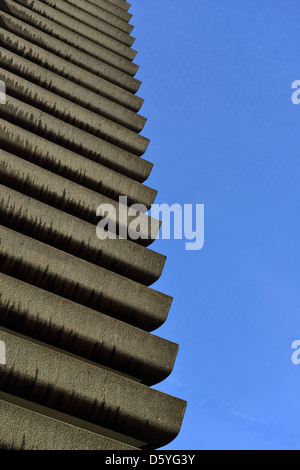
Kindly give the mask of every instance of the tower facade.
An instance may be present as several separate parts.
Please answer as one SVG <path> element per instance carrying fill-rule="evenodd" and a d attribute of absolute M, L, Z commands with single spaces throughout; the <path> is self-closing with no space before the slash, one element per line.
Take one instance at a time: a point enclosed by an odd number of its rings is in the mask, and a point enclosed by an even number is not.
<path fill-rule="evenodd" d="M 158 193 L 145 184 L 153 165 L 144 156 L 150 141 L 141 134 L 146 120 L 139 112 L 144 101 L 137 94 L 141 82 L 134 77 L 137 71 L 129 4 L 123 0 L 1 0 L 0 57 L 0 78 L 3 89 L 0 110 L 0 413 L 0 449 L 65 449 L 110 450 L 157 449 L 169 443 L 179 433 L 186 405 L 183 400 L 167 395 L 152 388 L 172 372 L 179 346 L 152 333 L 166 321 L 173 298 L 150 287 L 162 274 L 165 257 L 149 248 L 159 231 L 159 222 L 146 215 Z M 126 237 L 131 223 L 139 226 L 139 238 Z"/>

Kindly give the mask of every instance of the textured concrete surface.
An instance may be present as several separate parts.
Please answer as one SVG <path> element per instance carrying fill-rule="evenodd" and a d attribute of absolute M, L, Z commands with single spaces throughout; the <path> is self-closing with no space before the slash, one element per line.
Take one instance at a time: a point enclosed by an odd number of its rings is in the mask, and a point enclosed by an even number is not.
<path fill-rule="evenodd" d="M 0 387 L 4 392 L 17 395 L 25 399 L 29 399 L 45 406 L 56 409 L 86 420 L 144 441 L 154 448 L 158 445 L 165 445 L 176 437 L 180 429 L 183 416 L 186 406 L 185 402 L 124 377 L 70 356 L 65 352 L 61 352 L 37 343 L 1 327 L 0 332 L 0 339 L 6 343 L 8 361 L 6 366 L 0 366 Z"/>
<path fill-rule="evenodd" d="M 93 4 L 89 6 L 86 13 L 82 8 L 87 4 L 80 4 L 79 9 L 77 0 L 68 0 L 65 2 L 59 2 L 56 0 L 56 5 L 58 9 L 63 9 L 68 12 L 69 15 L 77 19 L 78 17 L 84 23 L 91 24 L 95 29 L 99 28 L 98 23 L 104 21 L 110 25 L 114 26 L 118 28 L 122 31 L 129 34 L 133 31 L 133 26 L 126 21 L 118 17 L 99 7 L 95 7 Z M 47 4 L 51 3 L 55 0 L 45 0 Z M 68 4 L 68 10 L 66 5 L 61 5 L 64 3 Z"/>
<path fill-rule="evenodd" d="M 124 0 L 89 0 L 89 2 L 104 9 L 107 9 L 106 5 L 109 4 L 111 4 L 126 11 L 128 11 L 131 6 L 132 5 Z"/>
<path fill-rule="evenodd" d="M 149 140 L 135 132 L 124 127 L 114 122 L 65 99 L 33 83 L 6 70 L 1 70 L 1 79 L 5 82 L 7 94 L 15 96 L 20 100 L 28 102 L 31 105 L 44 111 L 52 116 L 81 129 L 95 136 L 108 141 L 128 151 L 141 156 L 146 150 L 149 144 Z"/>
<path fill-rule="evenodd" d="M 120 195 L 127 196 L 129 205 L 139 202 L 149 208 L 154 201 L 156 196 L 156 191 L 110 169 L 102 165 L 96 163 L 46 140 L 5 121 L 0 118 L 1 127 L 0 134 L 1 140 L 4 148 L 9 148 L 29 161 L 67 178 L 68 179 L 118 201 Z M 22 162 L 19 157 L 0 149 L 0 157 L 1 165 L 8 164 L 22 166 Z"/>
<path fill-rule="evenodd" d="M 139 183 L 139 181 L 144 181 L 151 170 L 153 165 L 151 163 L 141 159 L 137 159 L 137 164 L 134 173 L 126 171 L 124 175 L 107 167 L 86 158 L 32 133 L 0 118 L 1 127 L 0 132 L 2 147 L 28 160 L 78 183 L 85 186 L 107 195 L 114 199 L 118 200 L 120 194 L 128 196 L 128 201 L 130 205 L 135 202 L 139 202 L 144 204 L 149 207 L 156 197 L 156 192 L 150 188 Z M 0 149 L 1 159 L 7 159 L 6 152 Z M 128 177 L 126 174 L 130 173 L 134 179 Z M 138 192 L 140 189 L 140 198 L 138 198 Z"/>
<path fill-rule="evenodd" d="M 113 121 L 133 131 L 138 132 L 142 131 L 147 119 L 129 109 L 103 97 L 97 93 L 91 91 L 53 72 L 49 71 L 45 74 L 44 68 L 5 49 L 0 46 L 0 52 L 1 74 L 5 69 L 38 85 L 46 90 L 48 90 L 66 99 Z"/>
<path fill-rule="evenodd" d="M 12 399 L 9 395 L 1 393 L 0 396 L 0 450 L 80 450 L 129 451 L 136 450 L 136 448 L 124 443 L 81 428 L 46 415 L 42 411 L 38 412 L 27 408 L 28 401 L 17 399 Z M 11 400 L 18 403 L 13 403 L 7 400 Z M 41 406 L 41 410 L 46 411 Z"/>
<path fill-rule="evenodd" d="M 87 15 L 85 11 L 79 11 L 77 2 L 76 9 L 72 9 L 71 6 L 66 3 L 59 0 L 44 0 L 43 4 L 44 3 L 66 14 L 71 17 L 75 21 L 79 21 L 83 26 L 90 25 L 93 29 L 117 40 L 121 43 L 131 46 L 135 40 L 132 36 L 118 28 L 108 23 L 101 18 L 96 19 L 91 15 Z M 94 32 L 92 35 L 93 40 L 96 35 L 94 30 Z M 69 15 L 73 10 L 73 16 Z M 94 2 L 88 2 L 94 4 Z"/>
<path fill-rule="evenodd" d="M 0 116 L 10 122 L 11 122 L 53 142 L 97 162 L 133 178 L 137 171 L 136 167 L 145 165 L 144 160 L 139 160 L 138 156 L 118 146 L 78 128 L 32 106 L 8 95 L 6 97 L 6 105 L 0 107 Z"/>
<path fill-rule="evenodd" d="M 37 0 L 18 0 L 19 6 L 15 1 L 9 0 L 2 0 L 2 6 L 3 10 L 6 6 L 6 12 L 17 15 L 22 20 L 30 22 L 33 26 L 37 25 L 45 31 L 73 46 L 101 60 L 122 70 L 122 63 L 125 68 L 124 72 L 130 64 L 122 60 L 121 57 L 132 61 L 138 52 L 101 32 L 98 32 L 95 37 L 95 31 L 90 27 L 51 7 Z M 109 54 L 110 50 L 114 54 Z M 119 55 L 116 58 L 115 53 Z"/>
<path fill-rule="evenodd" d="M 107 2 L 119 7 L 120 8 L 125 9 L 123 10 L 128 11 L 131 6 L 132 5 L 124 0 L 107 0 Z M 106 9 L 102 5 L 102 3 L 106 0 L 89 0 L 89 1 L 97 6 L 102 6 L 104 9 Z"/>
<path fill-rule="evenodd" d="M 102 20 L 103 14 L 103 10 L 111 14 L 120 18 L 126 22 L 130 21 L 132 17 L 132 14 L 125 11 L 118 5 L 112 5 L 109 1 L 105 0 L 98 1 L 97 3 L 84 0 L 81 1 L 80 4 L 77 3 L 73 0 L 65 0 L 72 5 L 77 6 L 81 9 Z M 90 5 L 91 2 L 93 6 Z"/>
<path fill-rule="evenodd" d="M 137 92 L 141 83 L 132 76 L 138 71 L 138 66 L 134 66 L 134 69 L 129 69 L 125 72 L 118 69 L 85 53 L 78 50 L 74 47 L 64 44 L 63 49 L 61 46 L 61 41 L 20 20 L 16 17 L 11 16 L 3 12 L 1 14 L 1 22 L 3 26 L 10 31 L 39 46 L 58 56 L 63 58 L 85 70 L 89 71 L 95 75 L 111 82 L 133 93 Z M 21 8 L 19 4 L 14 9 Z"/>
<path fill-rule="evenodd" d="M 98 206 L 103 205 L 108 205 L 114 209 L 114 213 L 111 213 L 107 218 L 114 226 L 113 233 L 118 233 L 118 230 L 125 229 L 127 234 L 128 226 L 138 217 L 141 225 L 140 234 L 140 238 L 135 241 L 146 246 L 152 243 L 157 236 L 160 226 L 160 222 L 141 212 L 134 211 L 114 200 L 53 173 L 23 160 L 15 158 L 11 159 L 0 151 L 0 159 L 1 165 L 0 182 L 8 186 L 16 188 L 23 193 L 43 201 L 77 217 L 87 221 L 95 225 L 102 219 L 96 215 Z"/>
<path fill-rule="evenodd" d="M 21 56 L 44 67 L 46 69 L 54 72 L 68 79 L 72 83 L 77 83 L 88 89 L 122 105 L 134 111 L 139 111 L 143 103 L 143 99 L 133 94 L 138 90 L 134 90 L 133 93 L 122 88 L 94 74 L 82 69 L 82 68 L 50 52 L 6 29 L 0 29 L 0 41 L 1 45 L 11 51 L 15 52 Z"/>
<path fill-rule="evenodd" d="M 146 285 L 152 284 L 161 276 L 166 257 L 137 244 L 129 239 L 100 239 L 95 236 L 95 226 L 69 214 L 0 184 L 0 210 L 1 224 L 69 253 Z"/>
<path fill-rule="evenodd" d="M 127 322 L 147 331 L 155 330 L 165 322 L 172 302 L 172 297 L 164 294 L 105 269 L 85 261 L 81 259 L 4 227 L 0 225 L 0 271 L 24 281 L 33 283 L 35 285 L 91 308 L 104 312 L 114 317 Z"/>
<path fill-rule="evenodd" d="M 83 357 L 136 378 L 148 385 L 153 385 L 165 379 L 172 371 L 178 350 L 178 345 L 123 322 L 54 294 L 0 273 L 0 325 Z"/>
<path fill-rule="evenodd" d="M 166 257 L 147 248 L 157 237 L 161 223 L 146 214 L 158 192 L 144 184 L 154 165 L 141 157 L 147 149 L 150 140 L 140 134 L 147 120 L 138 113 L 144 101 L 137 95 L 141 82 L 134 77 L 139 67 L 133 61 L 136 55 L 133 45 L 130 4 L 122 0 L 4 0 L 0 4 L 0 74 L 7 87 L 6 104 L 0 107 L 0 343 L 5 346 L 6 358 L 0 368 L 0 448 L 36 450 L 97 449 L 105 450 L 156 449 L 168 443 L 179 433 L 187 402 L 150 388 L 172 373 L 179 345 L 150 333 L 166 321 L 172 301 L 171 297 L 150 287 L 161 276 Z M 142 203 L 141 212 L 129 211 L 129 205 Z M 128 226 L 135 231 L 135 239 L 126 239 Z M 119 206 L 119 196 L 127 196 L 126 202 Z M 112 235 L 114 231 L 116 239 L 102 239 L 104 235 Z M 105 204 L 108 214 L 96 210 Z"/>

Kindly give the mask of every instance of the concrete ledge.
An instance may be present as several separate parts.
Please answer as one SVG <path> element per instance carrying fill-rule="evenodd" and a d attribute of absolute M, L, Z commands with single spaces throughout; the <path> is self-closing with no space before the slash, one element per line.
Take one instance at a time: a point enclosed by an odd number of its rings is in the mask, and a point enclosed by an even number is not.
<path fill-rule="evenodd" d="M 137 283 L 105 269 L 75 257 L 71 255 L 2 226 L 0 226 L 0 258 L 1 262 L 0 271 L 8 275 L 32 284 L 96 310 L 103 311 L 108 315 L 124 321 L 147 331 L 153 331 L 165 322 L 172 302 L 172 298 L 153 289 Z"/>
<path fill-rule="evenodd" d="M 0 325 L 85 358 L 136 378 L 148 385 L 153 385 L 165 379 L 173 369 L 178 350 L 178 345 L 155 336 L 135 327 L 101 313 L 75 303 L 26 283 L 7 276 L 0 273 L 0 312 L 1 310 Z"/>
<path fill-rule="evenodd" d="M 143 104 L 144 100 L 114 84 L 85 70 L 78 66 L 71 63 L 67 60 L 63 59 L 31 42 L 14 34 L 10 31 L 4 29 L 0 29 L 0 37 L 1 45 L 7 49 L 18 54 L 22 57 L 45 68 L 45 69 L 56 73 L 69 80 L 70 84 L 75 83 L 80 85 L 133 111 L 138 111 Z"/>
<path fill-rule="evenodd" d="M 137 92 L 140 86 L 141 82 L 132 76 L 105 63 L 67 44 L 62 44 L 61 41 L 18 19 L 5 13 L 1 13 L 1 18 L 3 27 L 20 36 L 65 59 L 81 68 L 81 75 L 86 70 L 124 89 L 133 93 Z M 137 72 L 138 66 L 134 66 Z"/>
<path fill-rule="evenodd" d="M 8 95 L 6 97 L 6 105 L 0 107 L 0 117 L 59 145 L 121 173 L 134 179 L 138 172 L 138 168 L 153 167 L 144 160 L 139 161 L 140 157 L 119 147 L 63 121 L 52 116 L 38 109 Z"/>
<path fill-rule="evenodd" d="M 67 14 L 71 17 L 84 23 L 92 27 L 96 30 L 100 31 L 105 32 L 116 39 L 120 40 L 119 37 L 115 36 L 114 33 L 117 29 L 122 35 L 127 35 L 128 39 L 130 37 L 129 35 L 133 29 L 133 26 L 132 26 L 120 19 L 103 10 L 103 13 L 101 19 L 95 17 L 90 14 L 85 12 L 78 7 L 78 3 L 74 6 L 70 4 L 65 1 L 53 0 L 43 0 L 46 4 L 53 7 L 58 9 L 58 10 Z M 103 30 L 105 24 L 106 26 L 106 31 Z M 112 21 L 108 20 L 112 19 Z"/>
<path fill-rule="evenodd" d="M 158 280 L 162 273 L 166 257 L 137 244 L 130 240 L 118 239 L 114 240 L 106 239 L 100 240 L 96 235 L 96 227 L 93 225 L 46 204 L 0 184 L 0 215 L 2 224 L 8 227 L 92 263 L 105 268 L 148 286 Z"/>
<path fill-rule="evenodd" d="M 95 30 L 101 32 L 114 39 L 117 40 L 130 47 L 134 43 L 135 39 L 127 33 L 116 27 L 110 24 L 105 21 L 91 17 L 91 15 L 87 16 L 85 12 L 81 11 L 76 11 L 76 18 L 69 14 L 72 10 L 68 4 L 59 0 L 43 0 L 43 4 L 44 3 L 71 17 L 75 21 L 80 21 L 80 23 L 91 27 Z"/>
<path fill-rule="evenodd" d="M 136 382 L 69 356 L 32 342 L 28 339 L 2 328 L 0 328 L 0 339 L 6 343 L 7 364 L 0 367 L 0 389 L 7 393 L 13 394 L 74 416 L 122 433 L 148 443 L 151 448 L 163 447 L 175 438 L 180 430 L 186 406 L 186 402 L 158 391 Z"/>
<path fill-rule="evenodd" d="M 2 69 L 2 73 L 4 73 L 3 68 L 42 87 L 43 89 L 48 90 L 87 109 L 119 124 L 131 130 L 139 133 L 143 128 L 146 122 L 146 118 L 118 104 L 67 79 L 36 64 L 27 60 L 12 52 L 0 47 L 0 61 Z"/>
<path fill-rule="evenodd" d="M 139 67 L 132 62 L 137 52 L 130 48 L 132 44 L 129 4 L 123 0 L 3 0 L 1 4 L 0 59 L 3 80 L 6 85 L 6 104 L 0 108 L 0 343 L 2 354 L 0 367 L 0 411 L 6 437 L 2 439 L 0 422 L 0 449 L 139 450 L 159 449 L 175 438 L 180 430 L 187 402 L 149 388 L 166 378 L 172 371 L 179 346 L 149 333 L 166 322 L 172 301 L 171 297 L 149 287 L 161 274 L 166 257 L 145 248 L 156 239 L 161 223 L 146 214 L 157 192 L 141 184 L 149 175 L 153 164 L 141 158 L 150 142 L 140 134 L 146 119 L 135 114 L 144 101 L 135 95 L 142 83 L 134 77 Z M 116 232 L 114 240 L 103 237 L 113 235 L 96 225 L 100 219 L 111 232 Z M 145 204 L 141 212 L 128 208 L 134 203 Z M 119 196 L 127 196 L 122 205 L 118 201 Z M 129 225 L 131 239 L 125 239 Z"/>
<path fill-rule="evenodd" d="M 128 197 L 128 206 L 137 203 L 141 203 L 150 208 L 155 199 L 157 192 L 150 188 L 113 170 L 87 159 L 84 157 L 48 141 L 1 119 L 0 120 L 1 125 L 0 134 L 0 140 L 2 148 L 8 148 L 21 156 L 21 162 L 18 157 L 0 149 L 0 159 L 2 166 L 9 163 L 16 167 L 16 165 L 23 165 L 22 160 L 26 160 L 44 168 L 82 186 L 84 186 L 118 201 L 121 194 Z M 16 139 L 13 142 L 9 140 L 12 136 Z"/>
<path fill-rule="evenodd" d="M 112 5 L 109 1 L 105 0 L 98 0 L 97 2 L 93 2 L 82 0 L 79 5 L 79 8 L 91 14 L 96 17 L 101 19 L 103 10 L 110 13 L 128 23 L 132 18 L 132 14 L 128 13 L 126 9 L 122 8 L 118 5 Z M 73 0 L 66 0 L 68 3 L 73 4 Z M 78 2 L 77 5 L 78 6 Z"/>
<path fill-rule="evenodd" d="M 111 226 L 118 230 L 121 226 L 125 230 L 138 216 L 140 224 L 140 238 L 135 242 L 146 246 L 150 244 L 156 239 L 161 223 L 145 214 L 140 212 L 129 210 L 128 206 L 118 204 L 120 203 L 51 172 L 18 158 L 12 158 L 7 154 L 1 152 L 0 182 L 27 195 L 60 209 L 78 218 L 94 224 L 96 232 L 96 225 L 100 220 L 100 216 L 96 215 L 97 209 L 99 205 L 107 204 L 115 208 L 115 213 L 111 213 L 107 217 L 111 222 Z"/>
<path fill-rule="evenodd" d="M 33 405 L 28 401 L 14 397 L 4 393 L 0 393 L 0 412 L 1 416 L 0 425 L 0 449 L 5 450 L 98 450 L 108 451 L 117 450 L 123 451 L 137 450 L 137 448 L 119 441 L 115 440 L 62 421 L 66 415 L 58 412 L 52 412 L 44 407 L 37 405 Z M 46 412 L 55 416 L 56 418 L 43 414 Z M 32 407 L 40 411 L 34 411 L 29 408 Z M 82 424 L 78 419 L 78 424 Z"/>
<path fill-rule="evenodd" d="M 145 153 L 149 144 L 149 139 L 135 132 L 85 108 L 55 94 L 33 83 L 6 70 L 2 69 L 1 74 L 1 80 L 5 82 L 6 86 L 6 93 L 11 96 L 16 97 L 21 102 L 20 107 L 27 103 L 64 122 L 91 134 L 139 156 Z"/>
<path fill-rule="evenodd" d="M 9 0 L 3 0 L 3 5 L 7 6 L 7 12 L 18 16 L 21 20 L 25 20 L 44 31 L 85 52 L 101 60 L 122 70 L 122 63 L 125 68 L 125 73 L 129 64 L 123 61 L 121 57 L 131 61 L 136 57 L 137 52 L 126 45 L 110 37 L 105 34 L 95 30 L 89 26 L 45 4 L 38 0 L 17 0 L 19 5 L 15 5 L 16 2 Z M 111 51 L 114 55 L 109 55 L 107 51 Z M 119 54 L 116 58 L 114 54 Z"/>
<path fill-rule="evenodd" d="M 107 0 L 107 2 L 119 7 L 120 8 L 125 9 L 123 10 L 128 11 L 131 6 L 131 4 L 124 0 Z M 89 0 L 90 2 L 100 7 L 103 0 Z"/>

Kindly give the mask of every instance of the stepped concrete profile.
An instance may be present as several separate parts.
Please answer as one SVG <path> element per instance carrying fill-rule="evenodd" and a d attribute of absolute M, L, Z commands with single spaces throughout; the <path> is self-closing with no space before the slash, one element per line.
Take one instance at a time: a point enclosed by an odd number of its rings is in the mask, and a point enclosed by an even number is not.
<path fill-rule="evenodd" d="M 166 322 L 173 298 L 151 287 L 162 275 L 166 257 L 148 248 L 158 236 L 161 223 L 147 214 L 158 192 L 145 184 L 154 165 L 143 157 L 150 140 L 142 134 L 147 119 L 139 114 L 144 99 L 136 95 L 142 82 L 135 78 L 138 67 L 134 62 L 137 53 L 133 46 L 130 4 L 123 0 L 3 0 L 0 4 L 0 80 L 6 84 L 6 103 L 0 105 L 0 339 L 5 348 L 5 357 L 0 366 L 0 450 L 115 450 L 128 451 L 158 449 L 172 441 L 180 431 L 187 402 L 153 389 L 172 372 L 178 352 L 178 345 L 152 333 Z M 139 236 L 134 239 L 123 236 L 135 221 L 139 220 Z M 99 206 L 113 209 L 112 214 L 99 210 Z M 108 226 L 98 225 L 103 219 Z"/>
<path fill-rule="evenodd" d="M 0 211 L 2 224 L 53 246 L 64 250 L 90 262 L 122 274 L 143 284 L 150 285 L 160 278 L 165 262 L 165 256 L 140 246 L 129 239 L 105 239 L 101 240 L 101 251 L 99 251 L 99 241 L 95 234 L 95 226 L 56 208 L 50 206 L 31 197 L 0 184 Z"/>
<path fill-rule="evenodd" d="M 67 411 L 77 417 L 107 427 L 117 432 L 121 429 L 123 433 L 148 443 L 152 448 L 166 444 L 178 434 L 185 409 L 185 403 L 178 399 L 153 389 L 132 379 L 108 370 L 81 359 L 54 347 L 46 346 L 33 339 L 0 327 L 0 340 L 5 342 L 10 362 L 4 367 L 0 366 L 0 387 L 4 392 L 16 395 L 26 399 L 32 399 L 45 406 L 50 406 L 59 411 Z"/>
<path fill-rule="evenodd" d="M 30 41 L 43 47 L 50 52 L 61 57 L 74 64 L 78 65 L 86 70 L 119 86 L 124 89 L 134 93 L 138 91 L 141 83 L 133 77 L 139 67 L 129 62 L 124 66 L 117 69 L 113 66 L 90 55 L 64 43 L 61 49 L 61 41 L 49 34 L 47 34 L 25 22 L 18 19 L 18 17 L 13 17 L 1 11 L 1 21 L 7 29 L 20 36 Z M 125 60 L 120 57 L 121 63 Z M 22 16 L 20 12 L 20 17 Z"/>
<path fill-rule="evenodd" d="M 56 55 L 30 42 L 6 29 L 1 28 L 0 31 L 0 44 L 5 44 L 9 51 L 15 52 L 21 56 L 32 61 L 39 64 L 47 70 L 53 71 L 58 74 L 66 78 L 70 81 L 70 86 L 73 86 L 73 82 L 81 85 L 89 90 L 93 91 L 98 94 L 124 106 L 134 111 L 139 111 L 143 103 L 143 99 L 108 80 L 103 79 L 94 74 L 87 71 L 83 71 L 81 67 L 70 62 L 67 58 L 63 59 Z"/>
<path fill-rule="evenodd" d="M 107 99 L 99 94 L 89 90 L 55 73 L 48 70 L 46 75 L 44 68 L 29 61 L 12 52 L 0 47 L 0 59 L 2 66 L 7 68 L 7 71 L 12 71 L 24 80 L 28 79 L 31 83 L 35 83 L 44 89 L 51 91 L 69 101 L 80 105 L 86 109 L 90 110 L 113 121 L 127 128 L 137 132 L 142 131 L 146 122 L 146 118 L 127 108 Z"/>
<path fill-rule="evenodd" d="M 76 104 L 71 104 L 69 100 L 57 96 L 51 92 L 26 80 L 22 77 L 20 77 L 7 71 L 3 71 L 1 79 L 5 82 L 7 94 L 16 95 L 23 101 L 27 101 L 51 115 L 72 123 L 73 126 L 85 130 L 94 135 L 111 142 L 116 145 L 140 156 L 146 151 L 150 140 L 114 122 L 82 107 Z M 10 104 L 9 98 L 13 100 L 10 95 L 6 104 Z M 19 118 L 24 120 L 24 124 L 27 125 L 25 118 Z M 26 106 L 25 113 L 28 109 Z"/>
<path fill-rule="evenodd" d="M 110 13 L 107 9 L 102 8 L 99 6 L 94 4 L 90 5 L 90 2 L 81 1 L 79 5 L 76 0 L 69 0 L 62 2 L 55 0 L 45 0 L 45 3 L 49 4 L 53 4 L 55 2 L 56 7 L 60 10 L 66 11 L 74 18 L 80 18 L 81 21 L 85 23 L 90 24 L 97 30 L 99 27 L 99 21 L 101 25 L 102 21 L 104 21 L 110 25 L 114 26 L 126 33 L 130 34 L 133 29 L 132 25 L 128 24 L 129 16 L 127 16 L 127 20 L 120 18 L 115 12 L 119 13 L 119 11 L 115 6 L 114 13 Z M 124 14 L 129 15 L 128 12 Z"/>
<path fill-rule="evenodd" d="M 51 411 L 51 415 L 49 417 L 49 409 L 36 404 L 32 411 L 32 404 L 26 401 L 1 392 L 0 395 L 0 412 L 1 416 L 0 425 L 0 430 L 2 449 L 7 450 L 34 450 L 38 449 L 47 450 L 79 450 L 101 450 L 112 451 L 116 449 L 126 451 L 137 450 L 139 446 L 144 446 L 143 442 L 134 441 L 123 436 L 114 435 L 115 439 L 103 435 L 103 430 L 99 427 L 94 425 L 90 425 L 88 430 L 84 428 L 84 421 L 73 418 L 70 424 L 68 421 L 68 416 L 58 412 Z M 125 440 L 132 441 L 131 445 L 121 442 Z"/>
<path fill-rule="evenodd" d="M 116 16 L 122 19 L 126 22 L 130 22 L 132 15 L 126 11 L 121 10 L 115 6 L 110 5 L 109 1 L 103 1 L 96 4 L 94 3 L 95 6 L 90 7 L 90 2 L 85 0 L 80 3 L 79 9 L 80 8 L 98 18 L 102 19 L 103 15 L 103 10 Z M 74 6 L 78 6 L 75 0 L 67 0 L 67 2 Z"/>
<path fill-rule="evenodd" d="M 133 64 L 122 59 L 122 57 L 131 61 L 135 58 L 137 52 L 131 48 L 99 32 L 95 38 L 95 42 L 89 39 L 91 34 L 92 28 L 88 27 L 51 7 L 48 7 L 40 1 L 30 0 L 18 0 L 21 5 L 16 5 L 13 0 L 3 0 L 3 3 L 6 7 L 6 11 L 15 15 L 32 25 L 37 26 L 50 34 L 63 41 L 108 63 L 120 69 L 125 68 L 125 71 L 136 68 Z M 35 13 L 24 7 L 29 6 Z"/>

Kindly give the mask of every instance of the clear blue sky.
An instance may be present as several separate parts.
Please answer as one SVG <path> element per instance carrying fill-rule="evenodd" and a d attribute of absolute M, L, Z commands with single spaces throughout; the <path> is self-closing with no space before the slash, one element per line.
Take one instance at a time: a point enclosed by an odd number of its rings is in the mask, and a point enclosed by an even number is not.
<path fill-rule="evenodd" d="M 181 344 L 175 369 L 170 377 L 155 388 L 188 400 L 188 406 L 181 433 L 168 449 L 300 449 L 300 367 L 291 363 L 291 343 L 300 337 L 300 210 L 300 107 L 291 103 L 291 83 L 300 78 L 299 58 L 300 4 L 297 0 L 131 0 L 136 48 L 139 52 L 136 61 L 141 67 L 136 77 L 144 81 L 139 93 L 146 101 L 141 112 L 149 119 L 143 134 L 152 140 L 145 157 L 156 164 L 147 184 L 159 190 L 157 202 L 205 204 L 205 248 L 198 252 L 186 252 L 183 241 L 156 241 L 151 248 L 166 254 L 168 258 L 164 273 L 154 287 L 175 297 L 168 321 L 155 333 Z"/>

